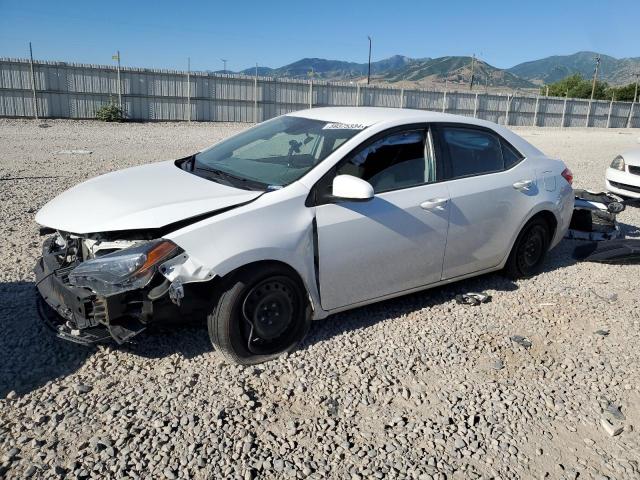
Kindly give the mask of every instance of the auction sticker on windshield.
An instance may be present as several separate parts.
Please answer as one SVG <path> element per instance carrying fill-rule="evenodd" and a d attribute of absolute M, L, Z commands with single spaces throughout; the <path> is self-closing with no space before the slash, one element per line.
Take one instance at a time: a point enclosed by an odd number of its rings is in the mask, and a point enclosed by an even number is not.
<path fill-rule="evenodd" d="M 360 124 L 356 124 L 334 123 L 327 123 L 323 128 L 323 130 L 336 129 L 360 130 L 366 128 L 366 125 Z"/>

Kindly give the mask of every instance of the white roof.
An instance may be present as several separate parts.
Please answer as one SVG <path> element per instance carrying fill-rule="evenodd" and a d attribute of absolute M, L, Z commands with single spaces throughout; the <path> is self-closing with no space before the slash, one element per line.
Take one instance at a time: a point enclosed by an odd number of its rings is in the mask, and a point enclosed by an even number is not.
<path fill-rule="evenodd" d="M 505 127 L 492 122 L 465 116 L 423 110 L 382 107 L 319 107 L 316 108 L 298 111 L 287 114 L 288 115 L 330 122 L 350 124 L 360 124 L 368 127 L 376 124 L 402 122 L 410 123 L 427 122 L 444 122 L 463 123 L 491 128 L 505 138 L 526 156 L 544 155 L 541 151 Z"/>
<path fill-rule="evenodd" d="M 469 118 L 460 116 L 428 111 L 412 109 L 405 109 L 385 107 L 321 107 L 288 113 L 291 116 L 296 116 L 324 121 L 345 123 L 348 124 L 359 124 L 367 126 L 382 122 L 388 122 L 400 120 L 415 121 L 459 121 L 462 119 L 468 120 Z"/>

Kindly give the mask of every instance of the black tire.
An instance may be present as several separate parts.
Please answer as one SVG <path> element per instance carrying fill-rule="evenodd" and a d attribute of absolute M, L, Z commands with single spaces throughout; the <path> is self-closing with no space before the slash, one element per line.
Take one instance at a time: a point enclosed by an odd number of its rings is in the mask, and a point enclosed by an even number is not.
<path fill-rule="evenodd" d="M 233 363 L 247 365 L 261 363 L 275 358 L 283 353 L 293 351 L 309 330 L 311 319 L 311 311 L 302 285 L 286 268 L 276 265 L 271 265 L 242 270 L 228 278 L 222 286 L 218 301 L 208 318 L 208 330 L 211 341 L 217 352 L 226 360 Z"/>
<path fill-rule="evenodd" d="M 529 278 L 540 272 L 549 248 L 551 232 L 548 223 L 542 218 L 538 217 L 531 220 L 527 223 L 518 236 L 510 254 L 504 269 L 505 274 L 512 279 L 525 278 Z"/>

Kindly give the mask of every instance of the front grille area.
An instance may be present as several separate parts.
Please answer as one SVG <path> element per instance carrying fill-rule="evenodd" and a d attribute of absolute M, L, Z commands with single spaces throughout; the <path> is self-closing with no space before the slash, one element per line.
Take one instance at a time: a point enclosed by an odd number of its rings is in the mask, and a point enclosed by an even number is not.
<path fill-rule="evenodd" d="M 628 167 L 629 173 L 635 174 L 636 175 L 640 175 L 640 166 L 629 165 Z"/>
<path fill-rule="evenodd" d="M 609 183 L 614 187 L 620 189 L 625 190 L 636 193 L 640 193 L 640 187 L 624 184 L 617 182 L 616 182 L 609 180 Z"/>

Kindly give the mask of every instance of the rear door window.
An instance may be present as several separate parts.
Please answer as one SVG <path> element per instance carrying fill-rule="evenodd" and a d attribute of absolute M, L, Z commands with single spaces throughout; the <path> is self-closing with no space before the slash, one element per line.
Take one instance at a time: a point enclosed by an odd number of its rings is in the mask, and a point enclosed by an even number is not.
<path fill-rule="evenodd" d="M 442 142 L 441 147 L 446 153 L 450 163 L 450 178 L 457 178 L 478 175 L 500 171 L 505 168 L 501 143 L 498 136 L 487 131 L 478 129 L 462 127 L 442 126 L 440 129 Z"/>

